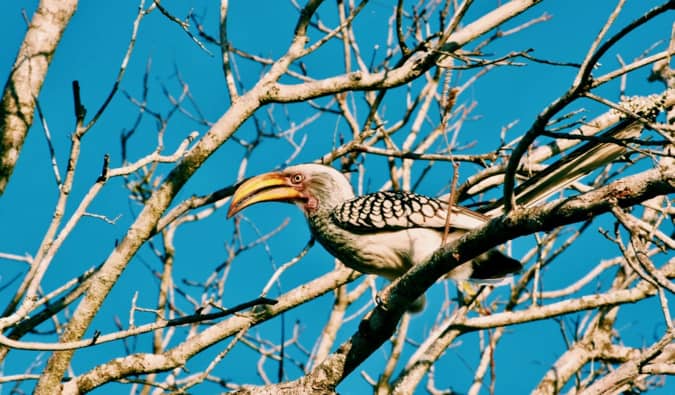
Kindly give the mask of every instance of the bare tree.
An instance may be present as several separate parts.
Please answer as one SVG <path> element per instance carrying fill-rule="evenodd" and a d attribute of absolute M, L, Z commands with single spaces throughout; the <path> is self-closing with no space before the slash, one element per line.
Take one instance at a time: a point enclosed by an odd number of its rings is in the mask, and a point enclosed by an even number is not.
<path fill-rule="evenodd" d="M 526 325 L 544 321 L 557 328 L 564 347 L 528 350 L 543 362 L 538 371 L 515 378 L 536 394 L 574 393 L 593 394 L 634 393 L 673 385 L 663 377 L 675 374 L 674 329 L 670 310 L 675 274 L 673 229 L 675 82 L 670 60 L 675 50 L 674 0 L 648 7 L 619 1 L 608 6 L 598 32 L 577 45 L 587 48 L 582 59 L 543 58 L 525 41 L 510 41 L 537 27 L 549 35 L 566 34 L 549 26 L 548 1 L 520 0 L 491 4 L 471 1 L 357 2 L 292 1 L 294 21 L 277 20 L 290 39 L 285 48 L 246 48 L 233 38 L 232 23 L 263 28 L 255 15 L 233 21 L 231 3 L 221 0 L 217 26 L 187 6 L 153 0 L 140 0 L 116 76 L 100 77 L 108 92 L 97 104 L 87 100 L 79 81 L 53 81 L 72 86 L 74 127 L 57 133 L 70 136 L 68 151 L 60 150 L 49 121 L 52 109 L 41 105 L 41 90 L 53 57 L 68 42 L 61 39 L 78 5 L 75 1 L 41 0 L 30 21 L 4 87 L 0 117 L 0 206 L 5 212 L 30 210 L 26 201 L 6 199 L 17 178 L 32 176 L 14 169 L 24 158 L 24 141 L 30 130 L 48 148 L 50 185 L 40 191 L 56 196 L 46 228 L 28 254 L 1 244 L 3 312 L 0 322 L 1 384 L 13 393 L 84 393 L 103 387 L 137 393 L 238 391 L 242 393 L 332 393 L 367 387 L 375 393 L 494 393 L 510 362 L 529 371 L 529 358 L 513 352 L 499 359 L 505 339 L 514 337 L 523 351 L 534 343 Z M 225 219 L 224 209 L 237 186 L 248 176 L 301 161 L 328 164 L 345 171 L 359 193 L 381 190 L 420 190 L 485 214 L 491 221 L 442 246 L 430 259 L 389 284 L 331 261 L 298 220 L 266 215 Z M 513 69 L 526 72 L 536 66 L 569 77 L 566 88 L 528 120 L 512 119 L 499 130 L 475 130 L 479 114 L 499 109 L 477 109 L 474 93 L 486 77 L 508 79 Z M 170 28 L 218 67 L 202 72 L 214 89 L 228 93 L 216 116 L 212 116 L 178 66 L 168 82 L 154 83 L 152 62 L 135 55 L 148 26 Z M 509 249 L 526 267 L 502 285 L 459 282 L 439 281 L 453 268 L 495 247 Z M 651 333 L 635 333 L 620 320 L 628 305 L 637 306 Z M 639 30 L 654 25 L 671 27 L 639 44 L 639 54 L 621 52 Z M 450 376 L 446 355 L 461 346 L 465 365 L 461 379 Z M 119 149 L 86 141 L 119 128 Z M 206 236 L 216 237 L 220 252 L 201 261 Z M 406 308 L 426 292 L 430 301 L 423 313 L 411 314 Z M 576 255 L 592 249 L 580 270 L 567 270 Z M 100 235 L 82 234 L 88 220 L 102 224 Z M 628 88 L 644 81 L 648 69 L 651 91 Z M 142 69 L 140 81 L 126 76 L 128 68 Z M 295 247 L 292 257 L 278 255 L 282 245 Z M 80 245 L 77 256 L 64 252 L 72 242 Z M 81 174 L 96 167 L 94 182 Z M 199 182 L 201 173 L 210 175 L 207 188 Z M 10 262 L 24 266 L 11 277 Z M 375 25 L 385 34 L 371 34 L 367 27 Z M 521 93 L 506 92 L 506 101 Z M 172 48 L 166 39 L 159 50 Z"/>

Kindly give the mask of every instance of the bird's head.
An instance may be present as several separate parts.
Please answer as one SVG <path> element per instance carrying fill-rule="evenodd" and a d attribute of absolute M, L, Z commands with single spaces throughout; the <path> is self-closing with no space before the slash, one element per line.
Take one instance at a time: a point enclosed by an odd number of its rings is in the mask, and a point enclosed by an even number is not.
<path fill-rule="evenodd" d="M 292 166 L 280 171 L 267 173 L 248 179 L 239 186 L 233 195 L 228 215 L 230 217 L 247 207 L 260 202 L 273 201 L 293 203 L 297 205 L 308 215 L 323 210 L 331 210 L 339 204 L 354 197 L 352 186 L 343 174 L 331 167 L 317 164 L 302 164 L 300 165 Z"/>

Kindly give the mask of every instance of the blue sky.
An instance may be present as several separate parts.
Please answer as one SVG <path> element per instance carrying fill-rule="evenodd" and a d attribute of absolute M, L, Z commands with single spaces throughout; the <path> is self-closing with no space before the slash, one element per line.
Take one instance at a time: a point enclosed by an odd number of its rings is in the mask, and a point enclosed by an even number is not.
<path fill-rule="evenodd" d="M 71 82 L 78 79 L 90 118 L 111 89 L 128 41 L 138 3 L 134 1 L 98 2 L 82 2 L 57 51 L 39 99 L 50 128 L 57 159 L 63 174 L 74 123 Z M 141 97 L 144 71 L 150 67 L 148 104 L 152 111 L 167 112 L 163 87 L 175 96 L 181 95 L 175 72 L 179 71 L 205 118 L 213 123 L 229 107 L 217 47 L 206 45 L 211 54 L 199 48 L 179 27 L 155 12 L 143 20 L 137 45 L 120 88 L 135 98 Z M 475 142 L 474 153 L 496 148 L 499 128 L 517 119 L 520 123 L 508 133 L 509 140 L 526 130 L 535 115 L 570 85 L 575 70 L 530 63 L 525 67 L 503 67 L 490 72 L 459 99 L 478 102 L 476 117 L 468 123 L 460 136 L 463 143 Z M 0 227 L 0 253 L 34 254 L 49 223 L 57 194 L 43 131 L 37 123 L 32 127 L 9 187 L 0 199 L 0 217 L 7 226 Z M 546 2 L 505 25 L 510 28 L 547 12 L 552 19 L 494 43 L 488 49 L 496 55 L 533 48 L 535 57 L 579 63 L 616 2 L 604 0 L 575 1 Z M 129 200 L 120 180 L 111 180 L 89 211 L 119 219 L 114 225 L 92 218 L 84 218 L 56 257 L 43 286 L 48 291 L 85 269 L 101 262 L 126 231 L 140 207 Z M 549 321 L 518 326 L 505 335 L 497 352 L 497 394 L 528 392 L 565 347 L 556 323 Z M 289 2 L 267 1 L 256 2 L 232 1 L 228 34 L 235 47 L 273 59 L 283 54 L 292 35 L 296 14 Z M 231 240 L 232 225 L 222 210 L 206 220 L 182 227 L 176 235 L 176 279 L 203 280 L 227 256 L 223 244 Z M 86 138 L 68 216 L 99 174 L 104 153 L 109 153 L 112 167 L 121 165 L 119 134 L 132 126 L 138 110 L 120 93 Z M 133 291 L 140 290 L 138 304 L 151 308 L 156 302 L 156 289 L 143 286 L 152 279 L 147 267 L 158 269 L 160 264 L 147 246 L 140 251 L 110 296 L 90 330 L 114 331 L 113 316 L 126 320 Z M 275 265 L 292 258 L 310 237 L 300 213 L 291 206 L 261 205 L 245 213 L 265 233 L 275 228 L 285 218 L 291 218 L 287 229 L 268 243 Z M 263 248 L 238 256 L 228 279 L 223 305 L 237 304 L 255 297 L 274 270 Z M 184 187 L 174 203 L 192 195 L 206 194 L 233 183 L 243 152 L 242 147 L 230 141 L 218 150 Z M 600 260 L 619 254 L 610 243 L 598 241 L 597 233 L 582 239 L 577 249 L 566 253 L 547 276 L 548 286 L 564 285 Z M 466 389 L 477 361 L 477 334 L 462 337 L 461 344 L 448 350 L 436 366 L 436 383 L 439 388 L 451 387 L 460 392 Z M 652 299 L 639 305 L 623 307 L 618 328 L 625 329 L 623 340 L 632 347 L 651 341 L 664 330 L 658 304 Z M 0 3 L 5 20 L 1 26 L 0 74 L 5 81 L 26 28 L 20 10 L 33 14 L 36 1 Z M 658 40 L 668 40 L 673 14 L 665 14 L 632 34 L 601 61 L 603 73 L 617 67 L 616 52 L 629 62 Z M 366 7 L 355 31 L 360 35 L 362 52 L 381 60 L 384 50 L 372 48 L 386 36 L 390 2 L 376 1 Z M 324 116 L 296 134 L 307 143 L 295 163 L 314 160 L 333 146 L 335 132 L 347 128 L 329 116 Z M 305 259 L 282 276 L 281 288 L 284 292 L 332 269 L 332 259 L 317 246 Z M 318 334 L 332 299 L 328 295 L 286 314 L 287 331 L 296 320 L 301 324 L 306 347 Z M 259 383 L 255 370 L 256 353 L 238 346 L 215 372 L 238 382 Z M 248 176 L 270 170 L 291 154 L 294 148 L 282 140 L 269 140 L 249 159 Z M 162 2 L 181 18 L 192 8 L 210 34 L 217 37 L 218 5 L 207 1 L 179 2 Z M 338 42 L 319 51 L 306 65 L 317 78 L 343 72 Z M 427 312 L 414 318 L 410 336 L 420 341 L 429 330 L 446 286 L 454 292 L 452 284 L 439 284 L 429 291 Z M 196 130 L 201 136 L 209 129 L 180 114 L 173 116 L 165 135 L 165 149 L 170 153 L 190 131 Z M 89 370 L 102 356 L 124 355 L 121 342 L 84 350 L 72 360 L 76 374 Z M 129 157 L 135 160 L 154 148 L 157 126 L 146 116 L 131 143 Z M 282 129 L 313 114 L 307 105 L 273 106 Z M 627 94 L 642 95 L 661 91 L 662 86 L 647 83 L 648 68 L 635 73 L 628 79 Z M 621 26 L 660 2 L 630 0 L 614 26 Z M 37 353 L 14 353 L 3 367 L 6 374 L 21 373 Z M 441 192 L 449 180 L 439 171 L 420 185 L 419 192 L 432 195 Z M 263 70 L 242 60 L 238 64 L 244 86 L 249 89 Z M 338 388 L 344 394 L 356 394 L 368 388 L 356 371 Z M 19 262 L 0 262 L 0 285 L 25 269 Z M 386 345 L 360 367 L 375 376 L 390 345 Z M 252 331 L 270 339 L 278 339 L 279 320 L 271 320 Z M 465 20 L 471 21 L 495 5 L 495 1 L 480 1 L 472 7 Z M 204 367 L 221 345 L 199 355 L 187 364 L 196 370 Z M 386 100 L 387 111 L 394 114 L 403 107 L 402 94 L 396 93 Z M 618 101 L 618 81 L 596 92 Z M 330 24 L 336 22 L 331 1 L 318 12 Z M 254 134 L 254 122 L 248 121 L 236 135 L 249 140 Z M 367 189 L 377 189 L 385 179 L 371 170 Z M 584 101 L 590 118 L 604 111 L 600 105 Z M 359 323 L 353 319 L 339 334 L 345 340 Z M 149 351 L 149 337 L 140 337 L 135 351 Z M 533 240 L 513 244 L 515 255 L 522 254 Z M 368 158 L 368 165 L 385 170 L 383 158 Z M 13 286 L 0 290 L 0 301 L 10 297 Z M 462 179 L 478 169 L 470 166 L 461 167 Z M 258 115 L 265 128 L 272 128 L 262 110 Z M 672 379 L 663 390 L 654 393 L 673 393 Z M 288 367 L 288 379 L 297 378 L 299 371 Z M 215 389 L 207 384 L 197 388 L 205 393 Z M 255 233 L 247 228 L 244 237 L 253 240 Z M 413 352 L 414 347 L 405 347 L 404 356 Z M 160 171 L 165 174 L 171 167 L 163 164 Z M 473 74 L 469 71 L 459 78 L 464 80 Z M 267 372 L 274 378 L 274 365 Z"/>

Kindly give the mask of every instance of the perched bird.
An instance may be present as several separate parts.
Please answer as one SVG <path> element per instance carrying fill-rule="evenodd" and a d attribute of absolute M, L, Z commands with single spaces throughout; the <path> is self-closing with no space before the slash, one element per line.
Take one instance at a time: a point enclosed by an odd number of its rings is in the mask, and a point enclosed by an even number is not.
<path fill-rule="evenodd" d="M 355 197 L 352 187 L 344 175 L 331 167 L 317 164 L 302 164 L 251 178 L 240 185 L 233 195 L 228 217 L 255 203 L 273 201 L 294 203 L 305 213 L 312 234 L 330 253 L 349 267 L 364 273 L 376 274 L 392 280 L 400 276 L 413 266 L 426 262 L 441 245 L 448 212 L 448 202 L 409 192 L 379 192 Z M 643 127 L 642 120 L 622 115 L 623 119 L 611 128 L 557 161 L 516 188 L 515 199 L 518 205 L 531 206 L 562 190 L 574 182 L 620 157 L 627 152 L 627 145 L 616 143 L 621 140 L 639 137 Z M 501 278 L 522 268 L 522 263 L 496 250 L 492 249 L 456 267 L 446 276 L 456 280 L 488 280 Z M 467 232 L 483 225 L 490 217 L 453 205 L 449 222 L 450 232 L 445 242 L 452 242 Z M 654 119 L 665 107 L 667 95 L 654 95 L 643 99 L 639 98 L 623 100 L 621 104 L 644 118 Z M 498 201 L 490 212 L 492 216 L 501 214 L 503 202 Z"/>
<path fill-rule="evenodd" d="M 294 203 L 304 212 L 312 233 L 323 247 L 347 266 L 361 272 L 379 275 L 392 280 L 402 275 L 414 265 L 425 263 L 441 245 L 448 211 L 447 202 L 409 192 L 378 192 L 355 197 L 352 186 L 343 174 L 331 167 L 317 164 L 301 164 L 254 177 L 242 183 L 234 193 L 228 213 L 230 217 L 247 207 L 260 202 L 271 201 Z M 501 278 L 522 268 L 522 263 L 494 249 L 453 269 L 447 276 L 456 280 L 487 280 Z M 488 217 L 461 207 L 453 206 L 450 221 L 450 232 L 445 242 L 450 242 L 487 222 Z"/>

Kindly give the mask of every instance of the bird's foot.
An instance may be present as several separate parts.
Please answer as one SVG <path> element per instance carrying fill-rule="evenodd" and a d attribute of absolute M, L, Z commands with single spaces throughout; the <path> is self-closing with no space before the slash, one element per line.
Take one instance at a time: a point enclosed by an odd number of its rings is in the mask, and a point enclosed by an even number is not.
<path fill-rule="evenodd" d="M 381 298 L 379 294 L 375 296 L 375 305 L 384 311 L 389 311 L 389 309 L 387 305 L 383 299 Z"/>

